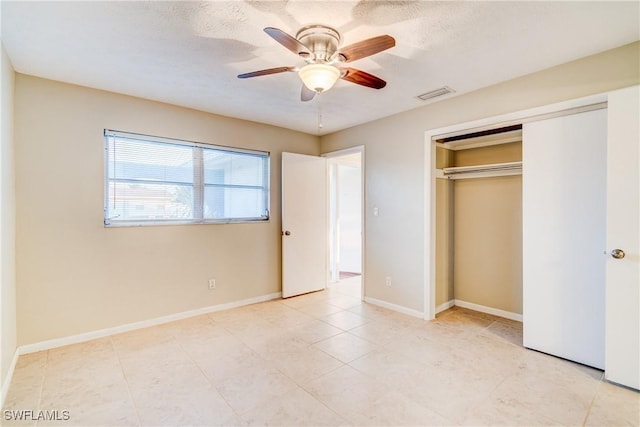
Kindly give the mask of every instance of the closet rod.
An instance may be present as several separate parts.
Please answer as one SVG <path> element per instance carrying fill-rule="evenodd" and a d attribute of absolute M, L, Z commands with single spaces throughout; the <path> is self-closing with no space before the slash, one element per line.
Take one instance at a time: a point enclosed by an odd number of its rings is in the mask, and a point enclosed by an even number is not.
<path fill-rule="evenodd" d="M 476 178 L 500 176 L 517 175 L 522 174 L 522 161 L 518 161 L 516 162 L 507 162 L 503 163 L 479 165 L 455 167 L 447 167 L 440 170 L 437 177 L 451 179 L 461 179 Z"/>

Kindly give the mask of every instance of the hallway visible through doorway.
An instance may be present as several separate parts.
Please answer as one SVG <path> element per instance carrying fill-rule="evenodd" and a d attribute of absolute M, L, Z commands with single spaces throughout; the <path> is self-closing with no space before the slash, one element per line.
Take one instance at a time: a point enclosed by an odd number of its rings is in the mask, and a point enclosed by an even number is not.
<path fill-rule="evenodd" d="M 362 190 L 363 178 L 362 159 L 363 155 L 361 147 L 357 148 L 328 154 L 329 166 L 329 196 L 330 228 L 330 243 L 329 264 L 330 282 L 340 284 L 348 279 L 361 276 L 363 272 L 362 264 L 363 254 L 362 238 L 363 234 Z M 359 278 L 356 283 L 363 283 Z"/>

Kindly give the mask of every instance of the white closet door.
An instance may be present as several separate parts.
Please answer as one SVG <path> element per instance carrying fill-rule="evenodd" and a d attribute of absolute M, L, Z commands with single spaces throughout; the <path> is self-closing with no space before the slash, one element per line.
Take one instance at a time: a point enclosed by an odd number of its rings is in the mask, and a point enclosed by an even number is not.
<path fill-rule="evenodd" d="M 606 301 L 606 360 L 605 375 L 608 380 L 640 390 L 640 213 L 640 118 L 640 88 L 636 86 L 611 93 L 608 98 L 609 128 L 608 149 L 607 253 L 619 248 L 625 252 L 625 257 L 616 259 L 610 255 L 606 257 L 607 290 Z"/>
<path fill-rule="evenodd" d="M 606 173 L 607 111 L 603 109 L 530 123 L 523 125 L 523 304 L 524 346 L 598 368 L 604 369 L 605 321 L 605 260 L 603 256 L 606 232 Z"/>

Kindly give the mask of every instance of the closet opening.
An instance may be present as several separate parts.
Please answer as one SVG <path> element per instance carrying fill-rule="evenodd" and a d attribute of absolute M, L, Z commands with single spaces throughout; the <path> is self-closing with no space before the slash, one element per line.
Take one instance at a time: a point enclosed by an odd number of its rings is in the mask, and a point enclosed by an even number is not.
<path fill-rule="evenodd" d="M 426 190 L 425 241 L 425 320 L 435 319 L 436 313 L 459 306 L 522 322 L 511 326 L 523 333 L 502 337 L 530 349 L 600 369 L 605 366 L 605 333 L 612 310 L 605 311 L 605 302 L 613 288 L 609 271 L 622 264 L 612 262 L 603 251 L 615 222 L 609 222 L 611 189 L 623 185 L 611 179 L 612 150 L 609 122 L 615 115 L 603 94 L 428 131 L 425 135 Z M 506 129 L 502 132 L 475 133 L 522 123 L 522 129 Z M 607 340 L 617 340 L 617 332 L 606 336 Z M 496 323 L 509 326 L 509 322 L 496 319 Z"/>
<path fill-rule="evenodd" d="M 491 314 L 513 320 L 522 321 L 522 125 L 517 124 L 500 128 L 485 130 L 435 139 L 435 196 L 436 202 L 435 223 L 435 298 L 436 314 L 455 306 Z"/>

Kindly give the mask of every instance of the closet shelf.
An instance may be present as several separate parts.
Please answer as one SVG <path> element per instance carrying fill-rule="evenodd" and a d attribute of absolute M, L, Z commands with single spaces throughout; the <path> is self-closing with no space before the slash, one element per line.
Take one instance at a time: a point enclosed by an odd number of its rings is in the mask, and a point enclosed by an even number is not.
<path fill-rule="evenodd" d="M 447 167 L 437 171 L 439 177 L 451 179 L 457 179 L 474 178 L 500 176 L 517 175 L 522 173 L 522 161 L 515 162 L 508 162 L 492 164 L 452 167 Z"/>

